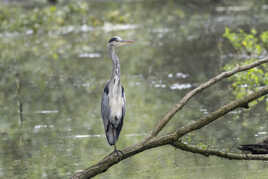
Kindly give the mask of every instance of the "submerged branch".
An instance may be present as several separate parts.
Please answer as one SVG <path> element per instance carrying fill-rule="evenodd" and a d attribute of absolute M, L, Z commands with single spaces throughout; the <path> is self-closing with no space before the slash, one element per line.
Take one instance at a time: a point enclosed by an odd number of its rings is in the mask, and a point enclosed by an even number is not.
<path fill-rule="evenodd" d="M 232 160 L 263 160 L 267 161 L 268 159 L 268 155 L 260 155 L 246 154 L 234 153 L 228 152 L 212 149 L 202 149 L 198 147 L 194 146 L 188 145 L 179 141 L 177 141 L 171 144 L 174 147 L 188 152 L 200 154 L 206 157 L 213 156 L 215 156 Z"/>
<path fill-rule="evenodd" d="M 227 78 L 239 72 L 245 71 L 256 67 L 268 62 L 268 57 L 267 57 L 265 58 L 264 58 L 248 65 L 240 66 L 238 66 L 232 70 L 231 71 L 223 72 L 220 74 L 211 79 L 204 83 L 203 83 L 196 88 L 187 93 L 180 101 L 180 102 L 175 105 L 174 106 L 157 124 L 155 128 L 153 130 L 151 135 L 148 139 L 148 140 L 158 135 L 159 133 L 166 125 L 177 112 L 182 109 L 191 98 L 205 89 L 222 80 L 223 79 Z"/>

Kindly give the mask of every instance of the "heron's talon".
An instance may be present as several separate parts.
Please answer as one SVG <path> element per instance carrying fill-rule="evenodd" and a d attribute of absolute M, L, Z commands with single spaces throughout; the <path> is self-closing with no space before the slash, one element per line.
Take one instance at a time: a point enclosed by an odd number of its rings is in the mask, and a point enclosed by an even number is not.
<path fill-rule="evenodd" d="M 114 151 L 115 153 L 118 157 L 123 156 L 123 152 L 119 150 L 116 150 Z"/>

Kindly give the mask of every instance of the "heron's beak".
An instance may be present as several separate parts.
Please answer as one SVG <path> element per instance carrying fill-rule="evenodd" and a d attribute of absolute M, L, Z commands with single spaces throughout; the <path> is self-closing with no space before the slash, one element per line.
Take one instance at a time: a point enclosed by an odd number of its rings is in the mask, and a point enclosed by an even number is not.
<path fill-rule="evenodd" d="M 120 45 L 125 45 L 130 44 L 135 42 L 132 40 L 121 40 L 120 43 Z"/>

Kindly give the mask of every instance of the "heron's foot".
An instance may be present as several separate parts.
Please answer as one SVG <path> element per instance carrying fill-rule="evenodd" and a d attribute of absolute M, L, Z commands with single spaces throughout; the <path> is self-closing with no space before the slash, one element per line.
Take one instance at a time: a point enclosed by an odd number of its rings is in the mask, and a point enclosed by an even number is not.
<path fill-rule="evenodd" d="M 123 156 L 123 152 L 119 150 L 117 150 L 117 149 L 113 151 L 114 154 L 118 157 L 119 157 Z"/>
<path fill-rule="evenodd" d="M 114 156 L 121 158 L 119 157 L 123 156 L 123 152 L 119 150 L 115 149 L 117 150 L 114 150 L 107 156 L 104 158 L 112 157 L 110 156 L 116 155 Z"/>
<path fill-rule="evenodd" d="M 123 152 L 119 150 L 118 151 L 116 145 L 114 145 L 114 149 L 113 153 L 118 157 L 119 157 L 123 156 Z"/>

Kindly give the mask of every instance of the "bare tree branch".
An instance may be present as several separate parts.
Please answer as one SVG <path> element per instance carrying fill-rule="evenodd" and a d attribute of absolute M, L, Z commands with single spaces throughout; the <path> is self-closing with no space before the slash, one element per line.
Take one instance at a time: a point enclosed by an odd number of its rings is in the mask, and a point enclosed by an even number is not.
<path fill-rule="evenodd" d="M 242 66 L 238 66 L 232 70 L 231 71 L 223 72 L 207 81 L 208 82 L 203 83 L 196 88 L 187 93 L 180 101 L 180 102 L 175 105 L 174 106 L 157 124 L 148 140 L 153 137 L 158 135 L 159 133 L 166 125 L 176 113 L 184 107 L 184 106 L 191 98 L 205 89 L 222 80 L 223 79 L 227 78 L 239 72 L 248 70 L 255 67 L 259 66 L 264 63 L 267 63 L 268 61 L 268 57 L 267 57 L 251 64 Z"/>
<path fill-rule="evenodd" d="M 176 141 L 181 137 L 194 130 L 200 129 L 201 128 L 218 119 L 223 116 L 227 113 L 254 100 L 264 95 L 268 94 L 268 85 L 258 91 L 251 94 L 239 100 L 236 100 L 224 106 L 207 116 L 185 127 L 179 129 L 169 134 L 159 137 L 154 137 L 149 140 L 144 141 L 132 146 L 125 149 L 121 151 L 119 155 L 114 154 L 110 154 L 97 164 L 90 167 L 80 172 L 77 172 L 71 179 L 87 179 L 96 176 L 96 175 L 104 172 L 112 166 L 118 163 L 123 160 L 143 151 L 165 145 L 169 144 L 173 146 L 177 144 Z M 184 148 L 185 150 L 188 148 Z M 259 157 L 254 157 L 257 158 Z"/>
<path fill-rule="evenodd" d="M 207 157 L 211 156 L 215 156 L 223 158 L 225 158 L 233 160 L 263 160 L 267 161 L 268 159 L 268 155 L 259 155 L 247 154 L 233 153 L 222 151 L 217 150 L 213 149 L 202 149 L 198 147 L 194 146 L 188 145 L 179 141 L 176 141 L 170 145 L 174 146 L 174 147 L 188 152 L 200 154 Z"/>

